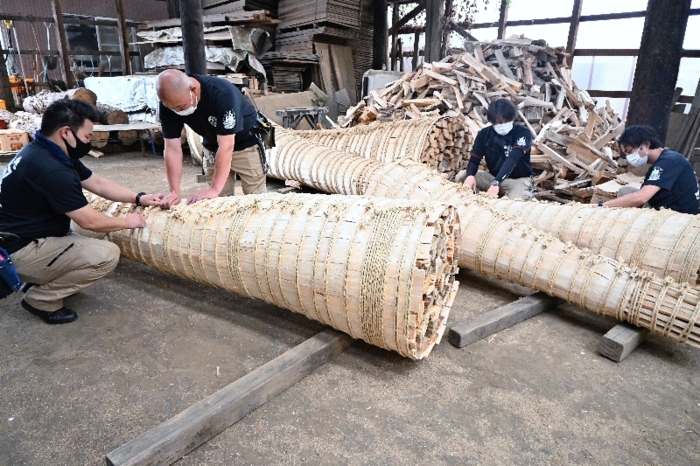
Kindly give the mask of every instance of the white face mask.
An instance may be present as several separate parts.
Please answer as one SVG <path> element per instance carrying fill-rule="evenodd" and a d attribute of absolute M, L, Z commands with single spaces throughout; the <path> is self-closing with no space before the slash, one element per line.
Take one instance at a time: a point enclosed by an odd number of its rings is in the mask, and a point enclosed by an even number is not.
<path fill-rule="evenodd" d="M 639 149 L 633 153 L 626 156 L 627 162 L 631 165 L 635 167 L 640 167 L 646 165 L 648 161 L 648 156 L 641 157 L 639 153 Z"/>
<path fill-rule="evenodd" d="M 507 122 L 509 123 L 497 124 L 493 125 L 494 130 L 500 135 L 503 136 L 507 134 L 513 129 L 514 123 L 515 122 Z"/>
<path fill-rule="evenodd" d="M 190 106 L 189 108 L 179 111 L 174 111 L 177 115 L 182 116 L 186 116 L 190 115 L 195 112 L 198 104 L 196 97 L 190 89 L 191 98 L 192 99 L 190 100 L 195 102 L 194 106 Z"/>

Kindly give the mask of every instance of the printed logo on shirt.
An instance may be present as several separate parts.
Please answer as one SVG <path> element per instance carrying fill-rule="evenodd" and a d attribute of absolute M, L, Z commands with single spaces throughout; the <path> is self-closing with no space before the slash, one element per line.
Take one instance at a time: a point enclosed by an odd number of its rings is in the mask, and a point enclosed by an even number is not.
<path fill-rule="evenodd" d="M 652 171 L 648 179 L 650 181 L 656 181 L 660 179 L 663 168 L 657 167 L 655 167 Z"/>
<path fill-rule="evenodd" d="M 526 146 L 526 141 L 525 137 L 521 137 L 516 141 L 515 145 L 518 146 L 522 146 L 522 147 Z"/>
<path fill-rule="evenodd" d="M 3 171 L 1 176 L 0 177 L 0 192 L 2 188 L 2 182 L 4 179 L 6 177 L 16 170 L 17 165 L 18 165 L 22 158 L 22 155 L 18 155 L 12 159 L 8 164 Z"/>
<path fill-rule="evenodd" d="M 506 144 L 506 145 L 503 146 L 504 152 L 505 157 L 507 158 L 511 152 L 512 146 Z"/>
<path fill-rule="evenodd" d="M 234 128 L 236 122 L 236 118 L 234 113 L 231 109 L 225 113 L 225 114 L 223 122 L 223 127 L 226 129 L 230 129 Z"/>
<path fill-rule="evenodd" d="M 217 118 L 214 116 L 210 116 L 208 119 L 209 123 L 213 126 L 216 127 L 217 125 Z"/>

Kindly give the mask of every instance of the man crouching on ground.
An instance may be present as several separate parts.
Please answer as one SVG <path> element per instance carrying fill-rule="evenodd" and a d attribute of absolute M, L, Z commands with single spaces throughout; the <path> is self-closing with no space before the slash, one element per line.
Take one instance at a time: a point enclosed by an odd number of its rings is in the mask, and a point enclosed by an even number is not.
<path fill-rule="evenodd" d="M 52 103 L 43 115 L 41 130 L 36 132 L 34 141 L 19 152 L 9 163 L 0 177 L 0 231 L 13 233 L 21 238 L 6 248 L 22 281 L 32 284 L 21 303 L 22 307 L 49 324 L 62 324 L 74 321 L 78 316 L 75 312 L 63 306 L 63 299 L 87 287 L 113 270 L 117 265 L 120 253 L 118 247 L 111 242 L 83 237 L 70 231 L 71 219 L 83 229 L 98 232 L 106 232 L 145 227 L 144 218 L 135 213 L 122 218 L 109 217 L 94 210 L 82 193 L 83 188 L 110 200 L 147 206 L 155 205 L 163 198 L 162 194 L 136 193 L 92 172 L 79 159 L 89 152 L 94 122 L 98 121 L 97 110 L 82 102 L 64 99 Z"/>

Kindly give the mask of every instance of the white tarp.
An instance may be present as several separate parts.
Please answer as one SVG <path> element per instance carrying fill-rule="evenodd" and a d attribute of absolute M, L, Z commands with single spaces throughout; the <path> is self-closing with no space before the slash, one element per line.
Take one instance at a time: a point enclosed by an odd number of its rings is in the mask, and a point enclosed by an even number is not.
<path fill-rule="evenodd" d="M 240 65 L 247 61 L 247 66 L 253 69 L 264 77 L 266 76 L 264 68 L 260 62 L 251 54 L 243 50 L 234 50 L 228 47 L 219 47 L 205 46 L 206 62 L 219 63 L 224 65 L 234 72 L 238 70 Z M 182 46 L 160 48 L 155 50 L 144 57 L 144 68 L 150 68 L 184 65 L 184 54 Z"/>
<path fill-rule="evenodd" d="M 127 113 L 149 110 L 155 112 L 158 107 L 158 99 L 155 89 L 156 75 L 151 76 L 126 76 L 104 77 L 89 77 L 84 80 L 85 87 L 95 93 L 99 102 L 115 107 Z"/>

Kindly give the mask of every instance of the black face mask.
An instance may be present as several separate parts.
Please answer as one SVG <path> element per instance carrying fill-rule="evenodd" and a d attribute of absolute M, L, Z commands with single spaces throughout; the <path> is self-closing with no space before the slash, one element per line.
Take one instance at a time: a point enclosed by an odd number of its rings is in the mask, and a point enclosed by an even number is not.
<path fill-rule="evenodd" d="M 75 132 L 74 133 L 71 128 L 73 135 L 76 142 L 76 147 L 72 147 L 64 138 L 64 142 L 69 156 L 72 160 L 76 160 L 81 158 L 85 156 L 92 148 L 91 143 L 85 143 L 79 139 Z"/>

